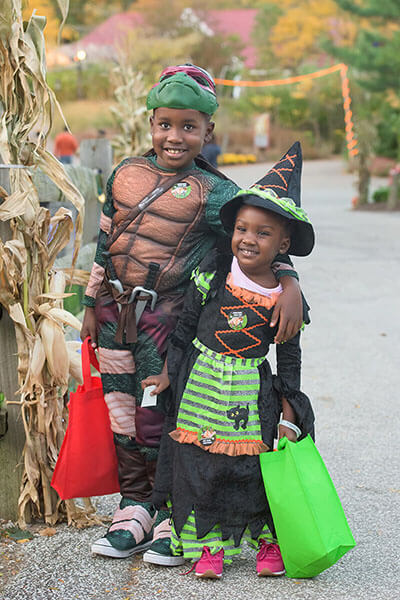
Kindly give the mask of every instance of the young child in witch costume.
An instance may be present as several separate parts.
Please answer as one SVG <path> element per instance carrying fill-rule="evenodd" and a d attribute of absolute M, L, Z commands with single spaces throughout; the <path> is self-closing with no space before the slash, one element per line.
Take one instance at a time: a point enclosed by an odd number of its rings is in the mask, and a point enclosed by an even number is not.
<path fill-rule="evenodd" d="M 97 250 L 84 301 L 86 308 L 81 334 L 82 339 L 90 336 L 94 347 L 98 346 L 101 377 L 115 442 L 122 499 L 106 534 L 92 545 L 92 552 L 122 559 L 145 549 L 151 544 L 154 530 L 165 536 L 161 546 L 167 564 L 178 564 L 182 560 L 170 555 L 168 537 L 168 512 L 161 510 L 158 515 L 151 501 L 157 456 L 164 418 L 163 408 L 168 392 L 159 395 L 155 406 L 143 405 L 142 378 L 161 372 L 165 359 L 168 335 L 175 326 L 192 271 L 210 251 L 223 231 L 219 218 L 219 208 L 238 191 L 238 187 L 198 156 L 205 141 L 209 139 L 214 126 L 210 118 L 217 107 L 214 82 L 206 71 L 191 64 L 166 68 L 148 95 L 147 108 L 154 111 L 149 120 L 154 149 L 145 156 L 128 158 L 118 165 L 108 181 L 107 196 L 101 218 Z M 275 317 L 281 323 L 278 335 L 287 340 L 301 324 L 301 295 L 290 261 L 281 256 L 275 266 L 286 290 Z"/>
<path fill-rule="evenodd" d="M 239 553 L 242 540 L 246 539 L 258 549 L 256 570 L 259 576 L 282 575 L 284 569 L 262 480 L 258 454 L 272 449 L 279 421 L 279 438 L 285 435 L 292 441 L 314 433 L 314 416 L 309 400 L 300 390 L 300 333 L 290 340 L 277 346 L 277 376 L 273 376 L 266 357 L 270 344 L 274 343 L 275 329 L 269 326 L 274 306 L 282 291 L 271 266 L 278 252 L 304 256 L 310 253 L 314 244 L 314 230 L 300 204 L 301 149 L 297 142 L 273 169 L 254 187 L 238 192 L 220 211 L 222 224 L 232 237 L 232 252 L 227 256 L 215 250 L 194 270 L 182 313 L 170 338 L 167 359 L 168 372 L 145 380 L 142 385 L 156 385 L 158 393 L 170 384 L 172 395 L 159 455 L 153 499 L 157 507 L 171 498 L 172 506 L 172 548 L 175 553 L 195 562 L 195 574 L 200 577 L 221 578 L 224 563 Z M 143 556 L 146 561 L 151 549 Z"/>

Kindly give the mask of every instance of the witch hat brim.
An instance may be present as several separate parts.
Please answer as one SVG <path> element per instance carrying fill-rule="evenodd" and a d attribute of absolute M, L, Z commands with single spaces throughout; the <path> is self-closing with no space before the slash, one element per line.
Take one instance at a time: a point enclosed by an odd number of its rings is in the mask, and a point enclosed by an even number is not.
<path fill-rule="evenodd" d="M 292 223 L 291 242 L 288 253 L 293 255 L 304 256 L 310 254 L 314 246 L 315 238 L 313 227 L 306 213 L 300 206 L 300 187 L 302 163 L 301 144 L 297 141 L 283 156 L 273 168 L 251 188 L 239 191 L 234 198 L 225 204 L 220 211 L 221 221 L 226 231 L 232 234 L 237 213 L 242 204 L 256 206 L 280 215 Z"/>
<path fill-rule="evenodd" d="M 297 206 L 289 199 L 285 199 L 274 196 L 272 190 L 261 190 L 254 186 L 253 188 L 239 191 L 237 195 L 220 209 L 220 218 L 223 225 L 228 234 L 232 234 L 236 218 L 237 213 L 243 205 L 249 205 L 259 207 L 277 214 L 288 220 L 292 223 L 292 228 L 290 236 L 291 242 L 287 253 L 298 256 L 306 256 L 311 253 L 315 242 L 315 237 L 313 227 L 304 210 Z"/>

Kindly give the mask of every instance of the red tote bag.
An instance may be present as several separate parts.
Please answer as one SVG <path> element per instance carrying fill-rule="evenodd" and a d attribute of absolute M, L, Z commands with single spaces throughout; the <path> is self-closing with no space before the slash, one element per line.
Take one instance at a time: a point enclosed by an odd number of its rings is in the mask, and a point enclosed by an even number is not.
<path fill-rule="evenodd" d="M 99 371 L 99 366 L 94 349 L 90 345 L 90 338 L 86 338 L 82 345 L 82 363 L 83 385 L 78 386 L 77 391 L 70 394 L 69 408 L 69 419 L 67 428 L 51 482 L 52 487 L 57 491 L 61 499 L 66 499 L 104 495 L 119 492 L 117 461 L 107 406 L 104 400 L 101 378 L 91 376 L 90 363 Z"/>

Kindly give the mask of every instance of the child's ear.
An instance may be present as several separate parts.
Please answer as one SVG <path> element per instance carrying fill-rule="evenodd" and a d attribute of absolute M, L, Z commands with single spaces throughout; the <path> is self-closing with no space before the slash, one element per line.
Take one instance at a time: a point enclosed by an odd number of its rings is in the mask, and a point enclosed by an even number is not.
<path fill-rule="evenodd" d="M 151 134 L 153 129 L 154 123 L 154 115 L 151 115 L 151 116 L 149 117 L 150 129 Z"/>
<path fill-rule="evenodd" d="M 212 134 L 215 127 L 215 123 L 211 121 L 209 123 L 208 121 L 206 133 L 204 139 L 204 143 L 208 143 L 210 142 L 212 138 Z"/>
<path fill-rule="evenodd" d="M 290 237 L 286 237 L 282 239 L 281 244 L 279 249 L 279 253 L 281 254 L 285 254 L 288 250 L 290 246 Z"/>

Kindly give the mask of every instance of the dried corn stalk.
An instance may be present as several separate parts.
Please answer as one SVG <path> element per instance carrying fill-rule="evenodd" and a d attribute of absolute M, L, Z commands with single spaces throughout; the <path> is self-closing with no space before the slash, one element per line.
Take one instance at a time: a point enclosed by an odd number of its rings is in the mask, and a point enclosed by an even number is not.
<path fill-rule="evenodd" d="M 142 154 L 151 147 L 151 137 L 149 131 L 147 119 L 145 117 L 147 110 L 145 105 L 145 101 L 147 90 L 144 84 L 142 74 L 136 71 L 132 65 L 121 55 L 118 64 L 113 71 L 116 88 L 114 94 L 117 104 L 110 108 L 119 131 L 112 141 L 115 159 L 120 160 L 128 156 L 137 156 Z"/>
<path fill-rule="evenodd" d="M 69 522 L 81 526 L 98 521 L 88 500 L 81 510 L 72 501 L 62 502 L 50 485 L 53 470 L 65 431 L 66 413 L 64 399 L 70 375 L 80 379 L 78 344 L 65 342 L 64 326 L 69 325 L 79 330 L 81 322 L 62 308 L 66 282 L 82 282 L 83 273 L 75 280 L 73 268 L 81 240 L 84 211 L 84 201 L 80 193 L 68 178 L 63 167 L 45 148 L 45 142 L 51 128 L 54 108 L 57 104 L 54 94 L 47 84 L 43 31 L 45 18 L 33 15 L 24 25 L 21 15 L 21 0 L 2 0 L 2 13 L 0 19 L 0 66 L 2 75 L 0 89 L 0 155 L 5 165 L 10 164 L 10 195 L 0 188 L 0 220 L 9 222 L 13 238 L 6 242 L 0 239 L 0 302 L 7 310 L 14 323 L 18 348 L 19 401 L 26 437 L 23 455 L 24 466 L 19 503 L 19 522 L 22 527 L 31 516 L 42 518 L 52 525 L 67 514 Z M 72 266 L 68 273 L 56 272 L 53 267 L 57 255 L 67 244 L 74 229 L 70 210 L 61 207 L 52 218 L 49 211 L 41 206 L 29 170 L 24 167 L 39 168 L 46 173 L 78 211 Z M 64 19 L 69 0 L 58 0 Z M 34 129 L 40 131 L 37 139 L 31 134 Z"/>

